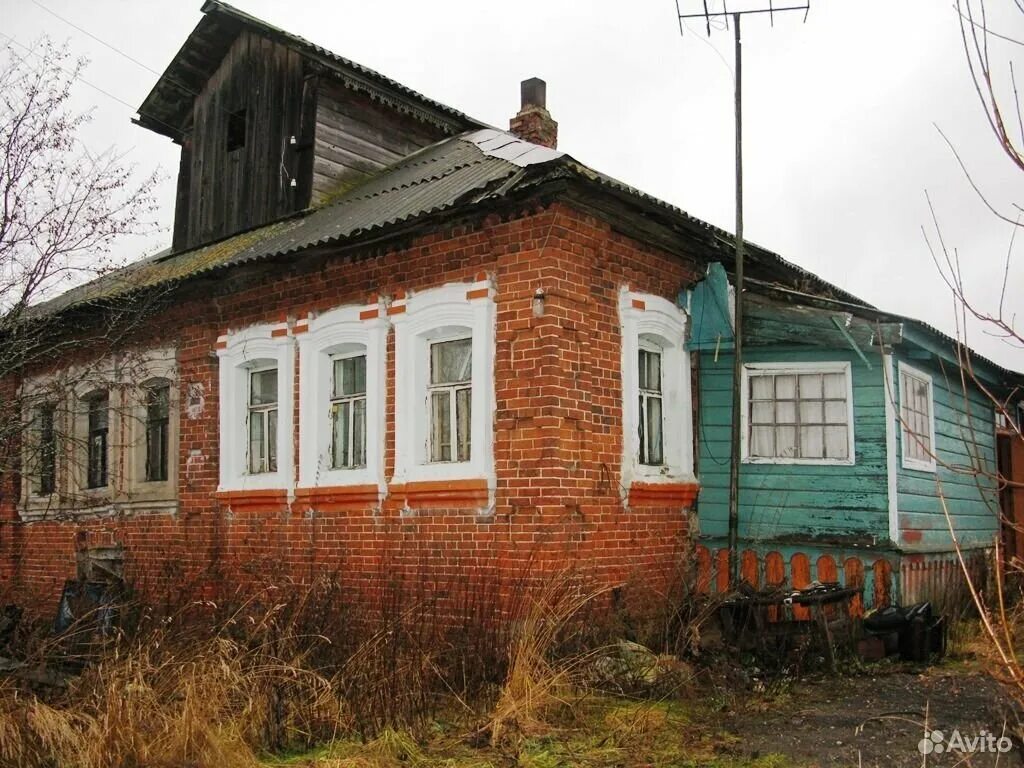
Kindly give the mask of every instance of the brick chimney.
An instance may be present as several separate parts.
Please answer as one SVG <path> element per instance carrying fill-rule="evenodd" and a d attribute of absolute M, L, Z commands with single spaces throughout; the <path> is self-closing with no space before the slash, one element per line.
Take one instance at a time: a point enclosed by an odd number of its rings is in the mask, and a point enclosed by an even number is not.
<path fill-rule="evenodd" d="M 521 82 L 521 108 L 518 114 L 510 120 L 510 132 L 524 140 L 553 149 L 557 149 L 557 125 L 546 108 L 546 82 L 538 78 L 531 78 Z"/>

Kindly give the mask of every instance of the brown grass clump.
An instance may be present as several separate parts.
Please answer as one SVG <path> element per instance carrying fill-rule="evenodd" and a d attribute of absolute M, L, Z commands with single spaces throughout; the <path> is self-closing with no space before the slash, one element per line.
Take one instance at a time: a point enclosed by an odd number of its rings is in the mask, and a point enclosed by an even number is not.
<path fill-rule="evenodd" d="M 576 673 L 584 658 L 577 653 L 554 661 L 552 652 L 563 637 L 572 620 L 587 603 L 608 590 L 583 590 L 566 577 L 548 581 L 528 603 L 521 617 L 517 620 L 509 652 L 508 672 L 499 692 L 487 729 L 490 733 L 492 745 L 497 745 L 511 732 L 529 735 L 543 729 L 545 712 L 557 705 L 566 705 L 574 687 Z"/>

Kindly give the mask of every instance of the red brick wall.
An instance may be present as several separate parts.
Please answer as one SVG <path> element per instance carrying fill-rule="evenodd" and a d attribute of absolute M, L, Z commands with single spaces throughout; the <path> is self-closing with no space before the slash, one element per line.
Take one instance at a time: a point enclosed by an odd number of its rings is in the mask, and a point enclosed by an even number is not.
<path fill-rule="evenodd" d="M 452 579 L 534 576 L 573 565 L 607 584 L 637 577 L 659 589 L 679 577 L 679 556 L 686 548 L 687 516 L 680 508 L 646 507 L 624 509 L 619 481 L 622 443 L 618 291 L 623 284 L 672 299 L 698 276 L 698 268 L 614 233 L 605 223 L 558 204 L 504 222 L 495 215 L 479 223 L 424 236 L 404 249 L 366 259 L 330 258 L 315 270 L 281 267 L 221 298 L 186 301 L 159 323 L 160 329 L 175 329 L 157 341 L 178 345 L 182 400 L 201 390 L 205 401 L 200 417 L 191 420 L 182 407 L 179 460 L 179 510 L 178 514 L 20 524 L 9 510 L 0 525 L 0 574 L 9 584 L 55 600 L 62 580 L 74 576 L 76 546 L 123 543 L 129 579 L 156 599 L 189 591 L 199 596 L 219 595 L 271 575 L 303 580 L 336 571 L 355 588 L 382 573 L 408 573 L 433 589 Z M 425 509 L 403 516 L 398 500 L 390 496 L 377 516 L 368 508 L 305 512 L 283 506 L 230 511 L 214 497 L 218 480 L 218 361 L 210 354 L 224 330 L 364 301 L 368 295 L 422 289 L 453 281 L 470 282 L 482 270 L 494 280 L 497 301 L 495 454 L 497 479 L 496 514 L 484 520 L 471 510 Z M 386 473 L 390 478 L 394 463 L 394 334 L 389 339 L 387 408 Z M 532 300 L 538 288 L 546 294 L 544 315 L 535 318 Z"/>

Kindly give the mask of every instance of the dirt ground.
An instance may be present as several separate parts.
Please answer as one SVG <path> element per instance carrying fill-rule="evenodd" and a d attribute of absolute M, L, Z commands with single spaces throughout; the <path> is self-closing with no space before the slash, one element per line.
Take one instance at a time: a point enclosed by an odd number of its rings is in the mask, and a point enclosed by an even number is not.
<path fill-rule="evenodd" d="M 741 760 L 772 754 L 783 755 L 797 766 L 855 766 L 886 768 L 904 766 L 1024 766 L 1024 752 L 1017 742 L 1009 753 L 977 752 L 970 754 L 948 749 L 955 730 L 972 739 L 984 730 L 998 738 L 1004 731 L 1012 732 L 1018 715 L 1007 707 L 1007 700 L 996 683 L 975 668 L 952 664 L 922 671 L 879 668 L 879 674 L 802 681 L 783 688 L 777 695 L 768 695 L 723 711 L 719 727 L 735 738 L 727 752 Z M 918 746 L 924 734 L 926 716 L 931 730 L 942 731 L 941 752 L 933 747 L 924 764 Z"/>

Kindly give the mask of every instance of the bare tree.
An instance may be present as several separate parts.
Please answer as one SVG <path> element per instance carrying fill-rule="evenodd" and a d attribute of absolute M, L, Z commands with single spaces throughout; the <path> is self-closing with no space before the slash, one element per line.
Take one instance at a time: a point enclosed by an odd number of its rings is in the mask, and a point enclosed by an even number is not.
<path fill-rule="evenodd" d="M 71 95 L 87 61 L 73 58 L 68 48 L 44 38 L 28 48 L 10 46 L 0 49 L 0 322 L 0 484 L 0 506 L 18 495 L 18 471 L 34 441 L 25 439 L 28 430 L 58 431 L 68 420 L 43 413 L 46 424 L 38 423 L 38 404 L 67 401 L 67 390 L 75 386 L 73 379 L 97 375 L 89 361 L 100 360 L 123 343 L 147 309 L 140 301 L 107 302 L 89 321 L 49 311 L 39 305 L 71 288 L 101 277 L 123 265 L 123 260 L 114 256 L 113 246 L 125 236 L 153 233 L 156 204 L 153 192 L 159 173 L 141 174 L 113 148 L 94 154 L 81 141 L 81 129 L 90 119 L 90 113 L 72 110 Z M 25 388 L 24 376 L 55 363 L 75 360 L 79 365 L 51 378 L 46 387 Z"/>
<path fill-rule="evenodd" d="M 1024 351 L 1024 335 L 1011 303 L 1020 287 L 1010 284 L 1011 265 L 1018 232 L 1024 222 L 1024 207 L 1013 201 L 1004 203 L 992 200 L 979 185 L 952 141 L 940 130 L 970 184 L 993 215 L 1007 225 L 1008 250 L 990 257 L 991 263 L 998 265 L 1002 276 L 999 299 L 994 307 L 978 301 L 966 288 L 958 250 L 947 243 L 930 197 L 928 203 L 932 221 L 924 234 L 935 265 L 951 294 L 957 323 L 956 370 L 945 372 L 949 392 L 962 391 L 967 422 L 962 434 L 972 456 L 980 456 L 978 426 L 972 422 L 969 391 L 980 392 L 993 407 L 1004 433 L 1012 440 L 1024 440 L 1020 403 L 1024 398 L 1024 391 L 1011 383 L 999 391 L 985 381 L 965 340 L 969 321 L 978 321 L 983 331 L 1014 348 Z M 985 0 L 956 0 L 965 61 L 986 120 L 1000 149 L 1017 170 L 1024 171 L 1024 122 L 1012 58 L 993 55 L 997 41 L 1001 50 L 1024 51 L 1024 42 L 993 28 Z M 1024 584 L 1024 563 L 1006 557 L 997 538 L 993 589 L 986 593 L 959 545 L 957 528 L 940 480 L 936 477 L 937 492 L 965 577 L 968 591 L 978 612 L 996 676 L 1008 684 L 1017 701 L 1024 701 L 1024 667 L 1018 654 L 1024 631 L 1024 604 L 1006 587 L 1010 576 L 1019 588 Z M 1022 483 L 1001 475 L 999 468 L 972 461 L 970 466 L 943 465 L 946 470 L 973 476 L 984 499 L 993 486 L 1001 493 L 1006 487 L 1020 487 Z M 1024 22 L 1024 0 L 1011 0 L 1003 10 Z M 1007 519 L 995 501 L 991 506 L 1003 526 L 1023 532 L 1019 521 Z"/>

